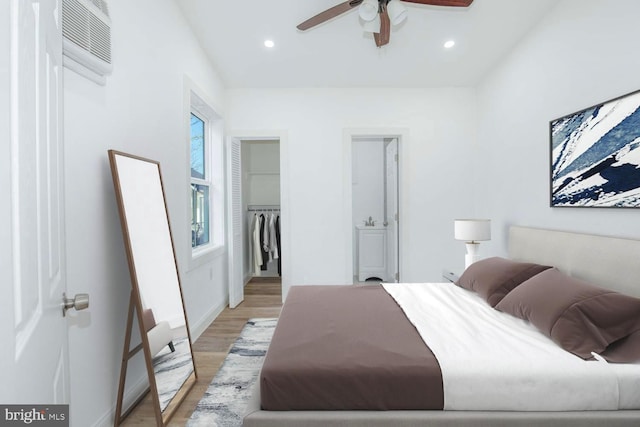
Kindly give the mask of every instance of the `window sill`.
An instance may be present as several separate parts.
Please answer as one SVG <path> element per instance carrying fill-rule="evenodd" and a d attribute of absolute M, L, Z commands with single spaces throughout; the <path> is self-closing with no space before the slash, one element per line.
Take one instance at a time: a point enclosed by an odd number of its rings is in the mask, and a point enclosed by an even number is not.
<path fill-rule="evenodd" d="M 226 251 L 226 247 L 223 245 L 218 244 L 218 245 L 213 244 L 207 246 L 203 248 L 192 249 L 191 255 L 189 259 L 189 271 L 195 269 L 204 265 L 223 255 Z"/>

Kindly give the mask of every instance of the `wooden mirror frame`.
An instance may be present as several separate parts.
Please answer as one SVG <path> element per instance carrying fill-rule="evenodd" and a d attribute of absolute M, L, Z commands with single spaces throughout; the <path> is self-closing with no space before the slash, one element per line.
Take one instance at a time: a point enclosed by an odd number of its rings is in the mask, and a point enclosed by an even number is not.
<path fill-rule="evenodd" d="M 126 250 L 132 288 L 130 300 L 120 376 L 114 425 L 117 427 L 145 396 L 145 392 L 122 413 L 124 392 L 128 361 L 142 349 L 144 353 L 149 382 L 149 391 L 151 392 L 158 426 L 165 426 L 197 379 L 197 374 L 190 332 L 175 251 L 160 166 L 159 162 L 114 150 L 108 150 L 114 187 L 122 229 L 124 245 Z M 123 192 L 121 174 L 118 168 L 118 156 L 140 162 L 145 166 L 152 165 L 157 168 L 159 189 L 145 188 L 145 190 L 160 191 L 162 204 L 164 209 L 161 217 L 166 218 L 166 228 L 168 240 L 175 269 L 176 283 L 183 315 L 191 360 L 192 370 L 188 376 L 168 401 L 164 411 L 161 405 L 150 343 L 144 321 L 144 307 L 136 264 L 135 254 Z M 130 348 L 132 332 L 134 309 L 137 318 L 142 342 L 134 348 Z M 165 224 L 160 220 L 163 232 Z M 171 347 L 173 352 L 173 345 L 171 341 Z"/>

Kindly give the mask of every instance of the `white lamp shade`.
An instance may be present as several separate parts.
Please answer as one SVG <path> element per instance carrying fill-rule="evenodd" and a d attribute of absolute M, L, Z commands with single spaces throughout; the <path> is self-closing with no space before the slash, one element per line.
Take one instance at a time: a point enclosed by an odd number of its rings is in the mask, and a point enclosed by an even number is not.
<path fill-rule="evenodd" d="M 368 21 L 374 20 L 378 15 L 379 9 L 379 5 L 377 0 L 364 0 L 361 4 L 359 8 L 359 15 L 363 20 Z"/>
<path fill-rule="evenodd" d="M 455 239 L 470 242 L 491 240 L 491 234 L 490 219 L 456 219 L 454 222 L 454 233 Z"/>
<path fill-rule="evenodd" d="M 363 26 L 363 30 L 366 32 L 373 33 L 378 33 L 380 32 L 381 22 L 379 14 L 377 14 L 375 18 L 369 21 L 365 21 L 362 26 Z"/>
<path fill-rule="evenodd" d="M 405 5 L 401 4 L 399 0 L 391 0 L 387 5 L 387 10 L 390 20 L 391 24 L 395 25 L 399 24 L 407 18 L 407 11 Z"/>

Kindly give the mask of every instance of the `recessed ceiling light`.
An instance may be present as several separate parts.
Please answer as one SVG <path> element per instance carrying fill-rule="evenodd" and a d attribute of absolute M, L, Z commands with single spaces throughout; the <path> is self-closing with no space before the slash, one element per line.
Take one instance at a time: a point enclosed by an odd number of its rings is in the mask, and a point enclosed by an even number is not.
<path fill-rule="evenodd" d="M 455 44 L 455 41 L 453 40 L 449 40 L 444 43 L 444 47 L 448 49 L 452 48 Z"/>
<path fill-rule="evenodd" d="M 269 48 L 273 48 L 275 44 L 274 43 L 272 40 L 265 40 L 264 43 L 265 46 Z"/>

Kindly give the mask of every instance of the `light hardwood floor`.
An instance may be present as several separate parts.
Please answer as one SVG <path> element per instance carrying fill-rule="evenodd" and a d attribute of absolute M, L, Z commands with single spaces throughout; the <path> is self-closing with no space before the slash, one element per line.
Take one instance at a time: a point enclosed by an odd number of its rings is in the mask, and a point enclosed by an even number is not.
<path fill-rule="evenodd" d="M 168 426 L 184 426 L 224 360 L 230 348 L 237 338 L 249 318 L 271 318 L 279 316 L 281 308 L 281 286 L 279 278 L 253 278 L 245 288 L 245 300 L 235 309 L 226 308 L 194 343 L 193 347 L 198 379 L 196 383 L 169 422 Z M 148 394 L 143 400 L 128 416 L 121 425 L 130 427 L 137 426 L 154 426 L 156 422 L 152 402 Z"/>

